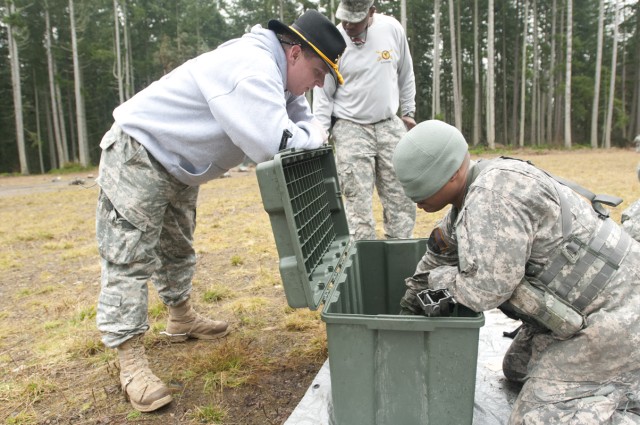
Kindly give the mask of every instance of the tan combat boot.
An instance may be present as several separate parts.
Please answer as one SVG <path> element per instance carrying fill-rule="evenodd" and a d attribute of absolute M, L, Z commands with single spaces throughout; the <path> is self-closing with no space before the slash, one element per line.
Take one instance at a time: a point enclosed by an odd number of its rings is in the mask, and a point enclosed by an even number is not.
<path fill-rule="evenodd" d="M 153 374 L 149 367 L 143 344 L 141 335 L 138 335 L 126 341 L 117 348 L 120 365 L 120 380 L 122 388 L 134 408 L 142 412 L 151 412 L 171 402 L 172 398 L 170 391 L 166 385 L 158 378 Z"/>
<path fill-rule="evenodd" d="M 169 306 L 169 317 L 165 334 L 169 336 L 172 342 L 182 342 L 189 338 L 212 340 L 226 336 L 230 330 L 226 321 L 214 321 L 203 317 L 194 311 L 188 299 L 184 302 L 174 307 Z"/>

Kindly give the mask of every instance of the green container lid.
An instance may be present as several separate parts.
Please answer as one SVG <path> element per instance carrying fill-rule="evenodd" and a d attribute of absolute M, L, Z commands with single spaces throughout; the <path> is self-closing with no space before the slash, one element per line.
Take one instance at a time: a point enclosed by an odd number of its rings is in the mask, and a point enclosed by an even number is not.
<path fill-rule="evenodd" d="M 257 165 L 257 176 L 264 207 L 270 218 L 280 260 L 280 272 L 289 305 L 294 308 L 307 307 L 316 310 L 326 297 L 332 285 L 340 260 L 347 254 L 349 243 L 349 232 L 339 185 L 336 166 L 332 148 L 324 147 L 319 149 L 302 151 L 289 150 L 276 154 L 273 160 Z"/>

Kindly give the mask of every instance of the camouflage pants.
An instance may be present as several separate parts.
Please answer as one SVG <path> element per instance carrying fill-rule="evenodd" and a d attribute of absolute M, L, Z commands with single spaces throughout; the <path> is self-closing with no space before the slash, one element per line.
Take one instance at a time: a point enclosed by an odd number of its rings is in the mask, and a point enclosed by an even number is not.
<path fill-rule="evenodd" d="M 100 145 L 102 149 L 98 181 L 100 188 L 96 214 L 96 231 L 102 267 L 101 286 L 97 311 L 97 327 L 103 334 L 103 342 L 108 348 L 116 347 L 134 335 L 147 332 L 148 295 L 147 282 L 151 278 L 162 301 L 169 305 L 176 305 L 187 299 L 191 290 L 191 280 L 195 270 L 196 256 L 192 245 L 195 226 L 198 187 L 186 186 L 167 173 L 165 169 L 135 140 L 123 133 L 116 124 L 104 136 Z"/>
<path fill-rule="evenodd" d="M 405 194 L 395 175 L 392 163 L 392 156 L 397 143 L 407 130 L 400 118 L 393 116 L 392 118 L 369 125 L 361 125 L 348 120 L 340 119 L 334 125 L 332 133 L 335 142 L 338 172 L 342 191 L 344 196 L 346 213 L 350 231 L 356 240 L 369 239 L 376 239 L 375 221 L 373 215 L 373 191 L 375 185 L 383 207 L 383 226 L 386 238 L 412 238 L 416 216 L 416 206 Z"/>
<path fill-rule="evenodd" d="M 640 373 L 633 372 L 606 383 L 588 382 L 569 382 L 536 378 L 526 378 L 527 369 L 532 353 L 531 341 L 534 334 L 526 325 L 521 328 L 507 352 L 503 362 L 503 372 L 508 379 L 525 383 L 513 406 L 513 410 L 509 419 L 509 425 L 553 425 L 557 424 L 578 425 L 589 425 L 610 424 L 614 425 L 631 424 L 640 424 Z"/>
<path fill-rule="evenodd" d="M 519 329 L 513 341 L 504 356 L 502 368 L 505 376 L 508 380 L 521 383 L 525 381 L 528 365 L 531 358 L 532 350 L 532 339 L 534 332 L 526 325 L 522 325 Z"/>

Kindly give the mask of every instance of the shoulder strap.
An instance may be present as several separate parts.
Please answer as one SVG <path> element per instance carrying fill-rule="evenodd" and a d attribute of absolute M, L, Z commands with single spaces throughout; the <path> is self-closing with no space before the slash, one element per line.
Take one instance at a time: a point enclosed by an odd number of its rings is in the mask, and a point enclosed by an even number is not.
<path fill-rule="evenodd" d="M 571 189 L 585 198 L 590 201 L 595 212 L 603 219 L 608 218 L 609 216 L 609 211 L 601 205 L 604 204 L 613 207 L 617 207 L 623 200 L 620 198 L 615 196 L 604 194 L 595 194 L 582 186 L 572 181 L 551 174 L 543 169 L 536 167 L 540 170 L 559 183 Z M 525 162 L 535 167 L 535 166 L 531 161 L 501 156 L 502 159 L 510 159 Z"/>
<path fill-rule="evenodd" d="M 574 182 L 550 174 L 543 170 L 548 175 L 560 183 L 570 188 L 590 201 L 592 205 L 592 207 L 600 217 L 604 219 L 609 217 L 609 212 L 602 204 L 612 207 L 616 207 L 623 201 L 622 198 L 605 194 L 596 194 Z"/>

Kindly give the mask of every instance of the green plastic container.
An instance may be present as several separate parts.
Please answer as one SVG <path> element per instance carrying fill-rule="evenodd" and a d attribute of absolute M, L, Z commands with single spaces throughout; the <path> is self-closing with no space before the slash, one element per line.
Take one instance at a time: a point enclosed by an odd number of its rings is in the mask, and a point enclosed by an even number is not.
<path fill-rule="evenodd" d="M 398 316 L 400 298 L 405 293 L 404 279 L 412 275 L 426 248 L 426 239 L 351 242 L 343 206 L 332 149 L 327 147 L 309 151 L 285 151 L 276 155 L 273 160 L 257 165 L 257 175 L 264 206 L 270 218 L 280 260 L 280 271 L 289 306 L 315 309 L 324 304 L 321 316 L 327 330 L 332 398 L 332 420 L 334 425 L 457 425 L 472 424 L 479 329 L 484 323 L 484 315 L 459 306 L 452 317 Z"/>

